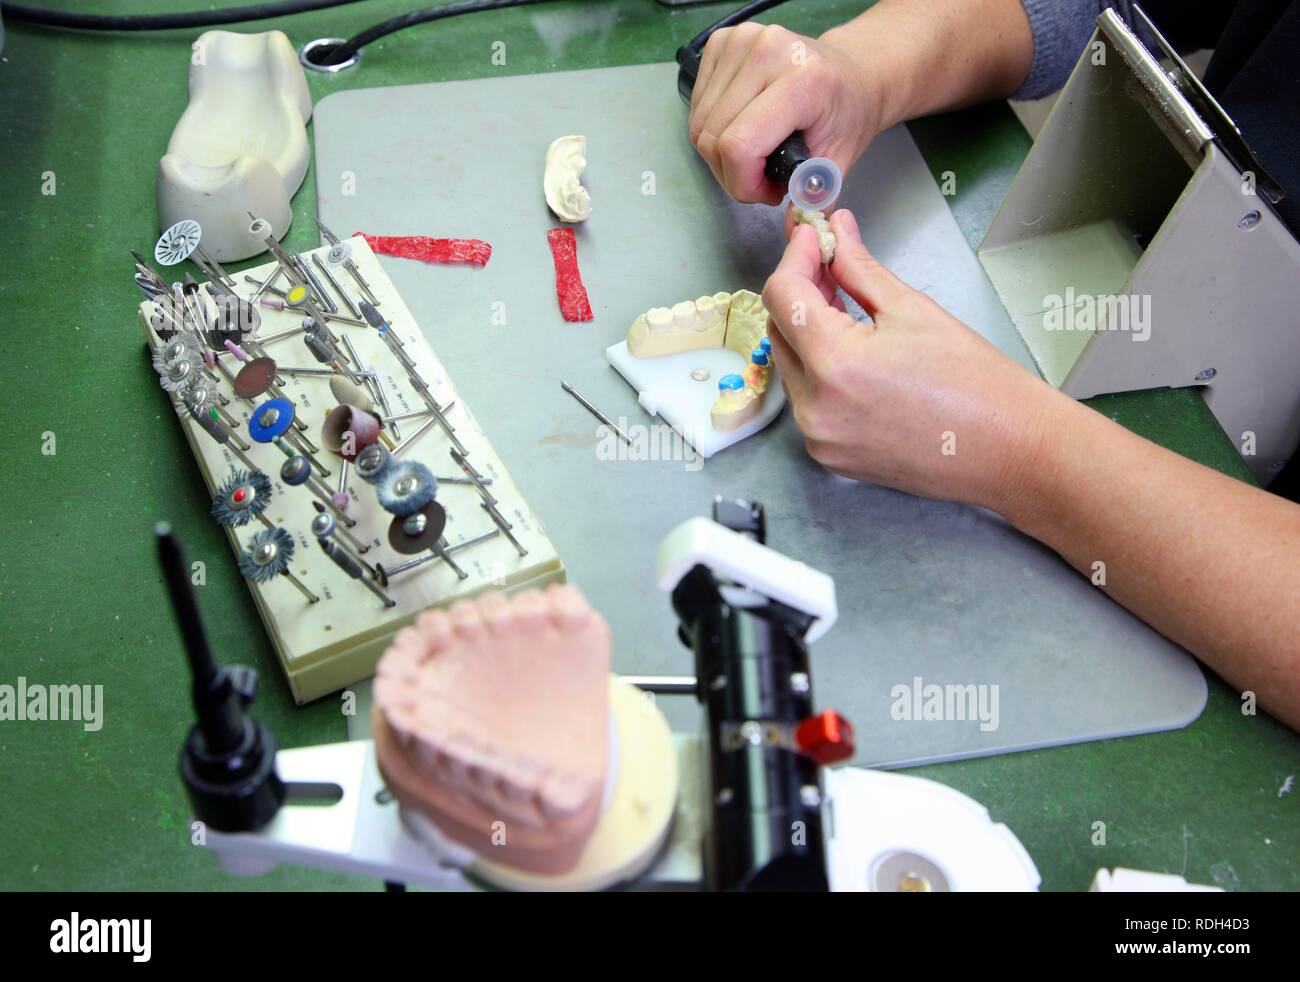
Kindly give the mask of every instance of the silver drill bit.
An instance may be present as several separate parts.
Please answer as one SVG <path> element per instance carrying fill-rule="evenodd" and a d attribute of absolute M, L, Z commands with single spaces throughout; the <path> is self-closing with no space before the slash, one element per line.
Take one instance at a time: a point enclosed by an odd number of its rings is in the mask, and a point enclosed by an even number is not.
<path fill-rule="evenodd" d="M 264 280 L 259 283 L 251 277 L 245 275 L 245 280 L 253 283 L 258 287 L 249 298 L 249 303 L 253 304 L 257 304 L 266 290 L 273 287 L 274 283 L 282 273 L 282 269 L 278 263 L 273 266 L 272 270 Z"/>
<path fill-rule="evenodd" d="M 367 300 L 374 306 L 380 306 L 379 300 L 373 293 L 370 287 L 352 260 L 348 258 L 342 263 L 364 294 Z M 316 217 L 316 223 L 322 235 L 331 246 L 337 246 L 341 244 L 339 238 Z"/>
<path fill-rule="evenodd" d="M 484 499 L 496 505 L 497 500 L 490 492 L 486 491 L 486 485 L 492 482 L 485 479 L 469 461 L 465 454 L 454 451 L 450 452 L 454 461 L 471 482 L 479 489 Z"/>
<path fill-rule="evenodd" d="M 353 579 L 357 580 L 380 599 L 387 609 L 396 605 L 395 601 L 385 593 L 369 578 L 363 574 L 363 568 L 358 559 L 347 552 L 341 545 L 327 537 L 318 536 L 317 541 L 322 550 L 329 556 L 334 563 Z"/>
<path fill-rule="evenodd" d="M 366 378 L 367 387 L 383 409 L 385 414 L 390 412 L 387 400 L 377 376 Z M 342 340 L 354 366 L 358 369 L 364 368 L 349 337 L 344 333 Z M 391 425 L 393 438 L 399 441 L 402 439 L 400 430 L 394 421 L 394 417 L 386 416 L 383 421 Z"/>
<path fill-rule="evenodd" d="M 338 307 L 331 298 L 313 272 L 310 265 L 300 256 L 294 256 L 294 260 L 300 271 L 311 286 L 313 291 L 328 312 L 333 314 L 338 312 Z"/>
<path fill-rule="evenodd" d="M 235 287 L 235 282 L 218 262 L 214 259 L 199 244 L 191 255 L 192 260 L 196 253 L 203 263 L 216 273 L 216 278 L 224 285 L 232 289 Z M 209 273 L 209 279 L 213 278 Z"/>
<path fill-rule="evenodd" d="M 358 555 L 367 553 L 371 547 L 368 543 L 363 543 L 348 531 L 347 526 L 339 527 L 336 521 L 334 527 L 339 534 L 343 536 L 351 547 Z M 326 506 L 319 501 L 313 500 L 312 504 L 318 515 L 325 514 L 333 516 L 339 513 L 337 507 L 331 503 L 328 512 Z"/>
<path fill-rule="evenodd" d="M 391 577 L 418 567 L 441 558 L 434 552 L 387 568 L 381 565 L 376 566 L 379 582 L 386 585 Z M 497 537 L 501 534 L 499 529 L 493 529 L 459 543 L 445 547 L 443 551 L 448 555 L 460 552 L 473 546 Z"/>
<path fill-rule="evenodd" d="M 353 317 L 359 319 L 361 315 L 347 294 L 341 287 L 326 265 L 320 259 L 319 255 L 312 254 L 312 262 L 320 273 L 330 285 L 338 296 L 348 308 Z"/>
<path fill-rule="evenodd" d="M 633 440 L 617 426 L 603 413 L 568 383 L 561 380 L 562 388 L 570 394 L 598 419 L 607 426 L 629 445 L 633 445 Z"/>
<path fill-rule="evenodd" d="M 214 410 L 212 413 L 195 416 L 196 423 L 217 442 L 228 450 L 242 463 L 250 470 L 258 470 L 257 465 L 237 446 L 231 442 L 231 435 L 216 417 Z"/>
<path fill-rule="evenodd" d="M 317 538 L 331 538 L 343 533 L 351 543 L 356 541 L 345 529 L 340 527 L 332 514 L 318 502 L 313 501 L 313 505 L 316 509 L 317 513 L 311 524 L 311 530 Z M 345 543 L 341 540 L 336 540 L 352 558 L 366 570 L 372 577 L 376 576 L 375 571 L 356 553 Z"/>

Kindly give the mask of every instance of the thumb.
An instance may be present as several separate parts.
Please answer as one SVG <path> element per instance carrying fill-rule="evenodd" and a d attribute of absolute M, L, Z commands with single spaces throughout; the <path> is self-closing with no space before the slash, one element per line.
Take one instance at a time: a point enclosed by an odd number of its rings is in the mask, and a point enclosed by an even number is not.
<path fill-rule="evenodd" d="M 885 310 L 903 300 L 912 290 L 876 259 L 862 243 L 860 230 L 855 218 L 847 209 L 841 209 L 831 216 L 830 223 L 837 240 L 834 258 L 829 270 L 836 282 L 874 318 L 878 310 Z"/>

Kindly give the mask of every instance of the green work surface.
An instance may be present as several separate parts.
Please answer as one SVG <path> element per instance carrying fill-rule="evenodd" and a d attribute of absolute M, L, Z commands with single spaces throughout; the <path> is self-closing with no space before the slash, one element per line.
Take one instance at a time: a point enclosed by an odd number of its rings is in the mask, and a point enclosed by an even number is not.
<path fill-rule="evenodd" d="M 0 780 L 6 841 L 0 856 L 0 889 L 379 889 L 376 882 L 300 869 L 281 869 L 253 881 L 231 878 L 193 845 L 175 760 L 191 718 L 186 670 L 154 554 L 151 524 L 170 520 L 207 576 L 198 598 L 218 658 L 252 664 L 263 676 L 256 709 L 286 747 L 345 740 L 346 723 L 338 700 L 295 708 L 223 534 L 207 516 L 208 498 L 189 449 L 143 353 L 129 248 L 148 252 L 156 236 L 155 169 L 183 107 L 190 45 L 198 31 L 102 36 L 53 33 L 9 22 L 0 73 L 3 193 L 0 197 L 0 321 L 3 325 L 6 456 L 0 475 L 0 499 L 12 510 L 0 537 L 0 683 L 97 684 L 104 686 L 103 729 L 87 733 L 80 722 L 0 721 Z M 1300 737 L 1265 715 L 1244 715 L 1237 693 L 1212 676 L 1208 706 L 1198 722 L 1181 731 L 934 766 L 915 771 L 973 796 L 1016 833 L 1038 865 L 1046 889 L 1085 890 L 1096 868 L 1122 866 L 1170 872 L 1230 889 L 1300 888 L 1300 794 L 1283 793 L 1288 777 L 1300 770 Z M 678 45 L 735 4 L 669 9 L 645 0 L 558 3 L 472 16 L 414 28 L 370 45 L 359 69 L 334 76 L 308 75 L 314 101 L 346 88 L 664 61 Z M 1030 144 L 1005 105 L 918 121 L 911 130 L 935 175 L 957 174 L 952 208 L 973 247 L 984 232 Z M 1093 400 L 1092 406 L 1167 447 L 1247 481 L 1248 472 L 1195 390 L 1130 394 Z M 375 1 L 238 28 L 284 30 L 296 45 L 315 37 L 347 35 L 413 6 L 399 0 Z M 765 17 L 813 34 L 860 11 L 862 3 L 804 0 Z M 285 245 L 296 250 L 316 245 L 314 172 L 308 172 Z M 95 12 L 121 13 L 203 8 L 192 0 L 101 0 Z M 506 65 L 492 63 L 496 41 L 505 41 Z M 81 9 L 69 0 L 41 0 L 46 6 Z"/>

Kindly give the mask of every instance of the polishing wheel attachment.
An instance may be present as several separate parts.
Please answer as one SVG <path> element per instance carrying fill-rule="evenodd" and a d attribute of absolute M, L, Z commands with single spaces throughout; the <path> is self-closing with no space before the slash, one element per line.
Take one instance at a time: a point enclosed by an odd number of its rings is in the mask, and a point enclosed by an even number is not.
<path fill-rule="evenodd" d="M 837 164 L 825 157 L 809 157 L 798 164 L 791 173 L 788 184 L 789 196 L 794 204 L 805 211 L 817 211 L 828 212 L 838 197 L 842 186 L 842 176 Z"/>

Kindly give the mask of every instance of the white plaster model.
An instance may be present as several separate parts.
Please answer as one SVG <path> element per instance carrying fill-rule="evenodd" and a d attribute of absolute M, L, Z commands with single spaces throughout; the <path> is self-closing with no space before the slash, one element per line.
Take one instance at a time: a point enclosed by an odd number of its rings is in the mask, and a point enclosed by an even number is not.
<path fill-rule="evenodd" d="M 313 108 L 302 67 L 288 39 L 280 30 L 251 35 L 209 30 L 194 43 L 189 76 L 189 104 L 176 125 L 159 165 L 157 194 L 160 228 L 167 228 L 182 219 L 195 219 L 203 226 L 203 249 L 219 262 L 248 258 L 265 251 L 265 241 L 250 231 L 250 212 L 267 220 L 279 239 L 288 229 L 292 218 L 290 200 L 305 176 L 309 158 L 305 127 Z"/>
<path fill-rule="evenodd" d="M 837 240 L 823 211 L 806 211 L 794 205 L 793 210 L 793 216 L 797 224 L 808 224 L 817 232 L 822 264 L 830 264 L 833 260 Z"/>
<path fill-rule="evenodd" d="M 544 173 L 544 189 L 547 205 L 561 221 L 577 223 L 585 220 L 591 215 L 591 202 L 589 192 L 581 185 L 580 178 L 587 165 L 587 145 L 585 136 L 579 135 L 561 136 L 551 143 L 546 153 Z"/>
<path fill-rule="evenodd" d="M 724 345 L 732 294 L 720 292 L 710 296 L 703 296 L 694 301 L 683 301 L 670 308 L 659 307 L 651 309 L 637 318 L 628 332 L 628 349 L 635 357 L 652 358 L 700 348 L 718 348 Z"/>
<path fill-rule="evenodd" d="M 671 308 L 653 308 L 637 318 L 629 329 L 626 347 L 629 354 L 642 359 L 661 358 L 695 350 L 725 348 L 741 356 L 743 371 L 725 373 L 718 379 L 718 395 L 709 412 L 710 426 L 720 432 L 733 432 L 756 417 L 767 390 L 772 369 L 770 357 L 765 351 L 756 355 L 766 336 L 768 315 L 760 297 L 751 291 L 741 290 L 733 294 L 724 292 L 678 303 Z"/>

